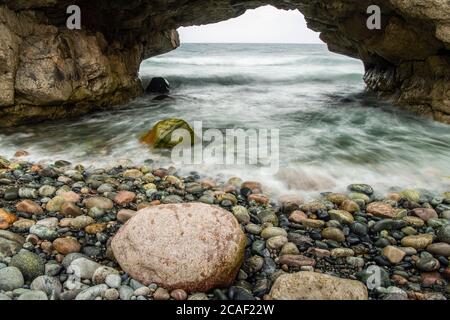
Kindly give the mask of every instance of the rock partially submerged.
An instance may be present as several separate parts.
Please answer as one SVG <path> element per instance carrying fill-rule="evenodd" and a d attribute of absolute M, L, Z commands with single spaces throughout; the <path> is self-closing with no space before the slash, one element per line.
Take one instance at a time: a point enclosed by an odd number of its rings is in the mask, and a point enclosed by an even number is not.
<path fill-rule="evenodd" d="M 155 77 L 153 78 L 152 78 L 149 84 L 146 89 L 147 94 L 148 93 L 152 93 L 167 94 L 170 90 L 170 83 L 165 78 L 161 77 Z"/>
<path fill-rule="evenodd" d="M 218 287 L 226 287 L 232 283 L 243 261 L 246 239 L 235 217 L 227 211 L 215 206 L 197 203 L 189 204 L 168 204 L 142 210 L 137 215 L 130 219 L 114 238 L 112 242 L 112 248 L 116 259 L 122 268 L 134 278 L 145 284 L 155 283 L 169 289 L 182 289 L 188 292 L 205 291 Z"/>
<path fill-rule="evenodd" d="M 184 129 L 189 133 L 192 145 L 194 142 L 194 132 L 190 125 L 186 121 L 179 119 L 168 119 L 157 122 L 151 130 L 141 138 L 141 142 L 142 142 L 156 149 L 170 149 L 177 145 L 183 141 L 182 137 L 175 139 L 175 137 L 171 138 L 174 132 L 179 129 Z"/>

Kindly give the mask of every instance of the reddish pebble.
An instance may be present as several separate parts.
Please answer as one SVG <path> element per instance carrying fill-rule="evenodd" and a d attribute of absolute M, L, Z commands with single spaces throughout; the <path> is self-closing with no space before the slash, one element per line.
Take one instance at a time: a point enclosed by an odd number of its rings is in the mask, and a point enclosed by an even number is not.
<path fill-rule="evenodd" d="M 122 205 L 122 206 L 130 203 L 135 200 L 136 196 L 136 194 L 132 192 L 128 191 L 119 191 L 115 197 L 114 200 L 117 204 Z"/>
<path fill-rule="evenodd" d="M 186 300 L 188 295 L 187 294 L 184 290 L 180 289 L 175 289 L 177 290 L 173 290 L 170 294 L 171 297 L 176 300 Z"/>
<path fill-rule="evenodd" d="M 292 212 L 290 216 L 289 215 L 289 220 L 292 222 L 297 223 L 301 223 L 301 221 L 308 218 L 306 214 L 302 211 L 297 210 L 293 212 Z"/>
<path fill-rule="evenodd" d="M 23 212 L 36 215 L 40 215 L 44 213 L 43 209 L 36 203 L 34 201 L 30 200 L 23 200 L 16 205 L 16 210 L 20 212 Z"/>

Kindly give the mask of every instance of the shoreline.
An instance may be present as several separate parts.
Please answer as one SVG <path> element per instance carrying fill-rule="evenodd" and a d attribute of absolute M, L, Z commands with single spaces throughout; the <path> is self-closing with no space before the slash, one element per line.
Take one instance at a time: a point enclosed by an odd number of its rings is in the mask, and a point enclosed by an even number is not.
<path fill-rule="evenodd" d="M 61 160 L 46 166 L 24 162 L 10 162 L 0 157 L 0 299 L 100 299 L 111 300 L 224 299 L 239 300 L 283 298 L 299 298 L 308 290 L 298 285 L 295 293 L 283 291 L 280 275 L 312 274 L 313 278 L 323 274 L 357 283 L 365 287 L 370 299 L 448 299 L 450 295 L 448 259 L 450 252 L 450 193 L 430 195 L 408 190 L 378 197 L 371 186 L 355 184 L 345 194 L 325 193 L 314 201 L 305 202 L 300 195 L 269 199 L 260 183 L 233 178 L 223 184 L 196 175 L 179 177 L 175 169 L 152 168 L 148 166 L 88 170 Z M 199 202 L 220 207 L 236 218 L 247 239 L 243 263 L 231 286 L 202 293 L 191 293 L 178 289 L 168 290 L 155 284 L 142 285 L 122 271 L 114 257 L 110 245 L 111 239 L 129 218 L 135 216 L 137 210 L 157 207 L 162 204 L 192 203 Z M 74 260 L 84 270 L 80 279 L 75 278 L 72 272 Z M 375 287 L 370 284 L 373 269 L 379 274 Z M 347 294 L 338 289 L 334 299 L 345 298 Z M 292 276 L 283 278 L 283 282 L 298 281 Z M 7 271 L 15 275 L 4 278 Z M 108 282 L 105 274 L 110 275 Z"/>

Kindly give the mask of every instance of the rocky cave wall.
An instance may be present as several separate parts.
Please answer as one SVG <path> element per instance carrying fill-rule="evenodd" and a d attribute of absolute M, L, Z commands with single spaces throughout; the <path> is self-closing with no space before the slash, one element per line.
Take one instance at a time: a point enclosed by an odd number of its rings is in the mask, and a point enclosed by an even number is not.
<path fill-rule="evenodd" d="M 66 118 L 123 103 L 142 94 L 142 87 L 138 75 L 140 63 L 144 59 L 173 50 L 179 46 L 177 27 L 213 23 L 239 16 L 247 10 L 270 4 L 282 9 L 298 9 L 305 15 L 309 28 L 319 32 L 331 51 L 362 59 L 366 69 L 365 80 L 369 88 L 393 100 L 395 104 L 439 121 L 450 123 L 450 0 L 265 0 L 249 1 L 227 0 L 5 0 L 0 0 L 0 126 L 9 126 L 48 119 Z M 67 8 L 71 4 L 79 5 L 82 11 L 82 30 L 68 30 L 66 26 Z M 377 4 L 382 8 L 382 30 L 369 30 L 366 26 L 368 5 Z"/>

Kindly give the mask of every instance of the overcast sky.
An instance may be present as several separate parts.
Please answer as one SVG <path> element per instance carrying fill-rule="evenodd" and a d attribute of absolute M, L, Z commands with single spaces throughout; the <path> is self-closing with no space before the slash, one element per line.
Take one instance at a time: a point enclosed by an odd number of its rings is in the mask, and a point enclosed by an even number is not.
<path fill-rule="evenodd" d="M 302 14 L 297 10 L 286 11 L 277 9 L 271 6 L 266 6 L 253 10 L 249 10 L 244 14 L 239 17 L 218 23 L 208 25 L 189 27 L 183 27 L 178 29 L 182 43 L 276 43 L 322 43 L 319 38 L 319 34 L 310 30 L 306 27 L 306 23 Z"/>

